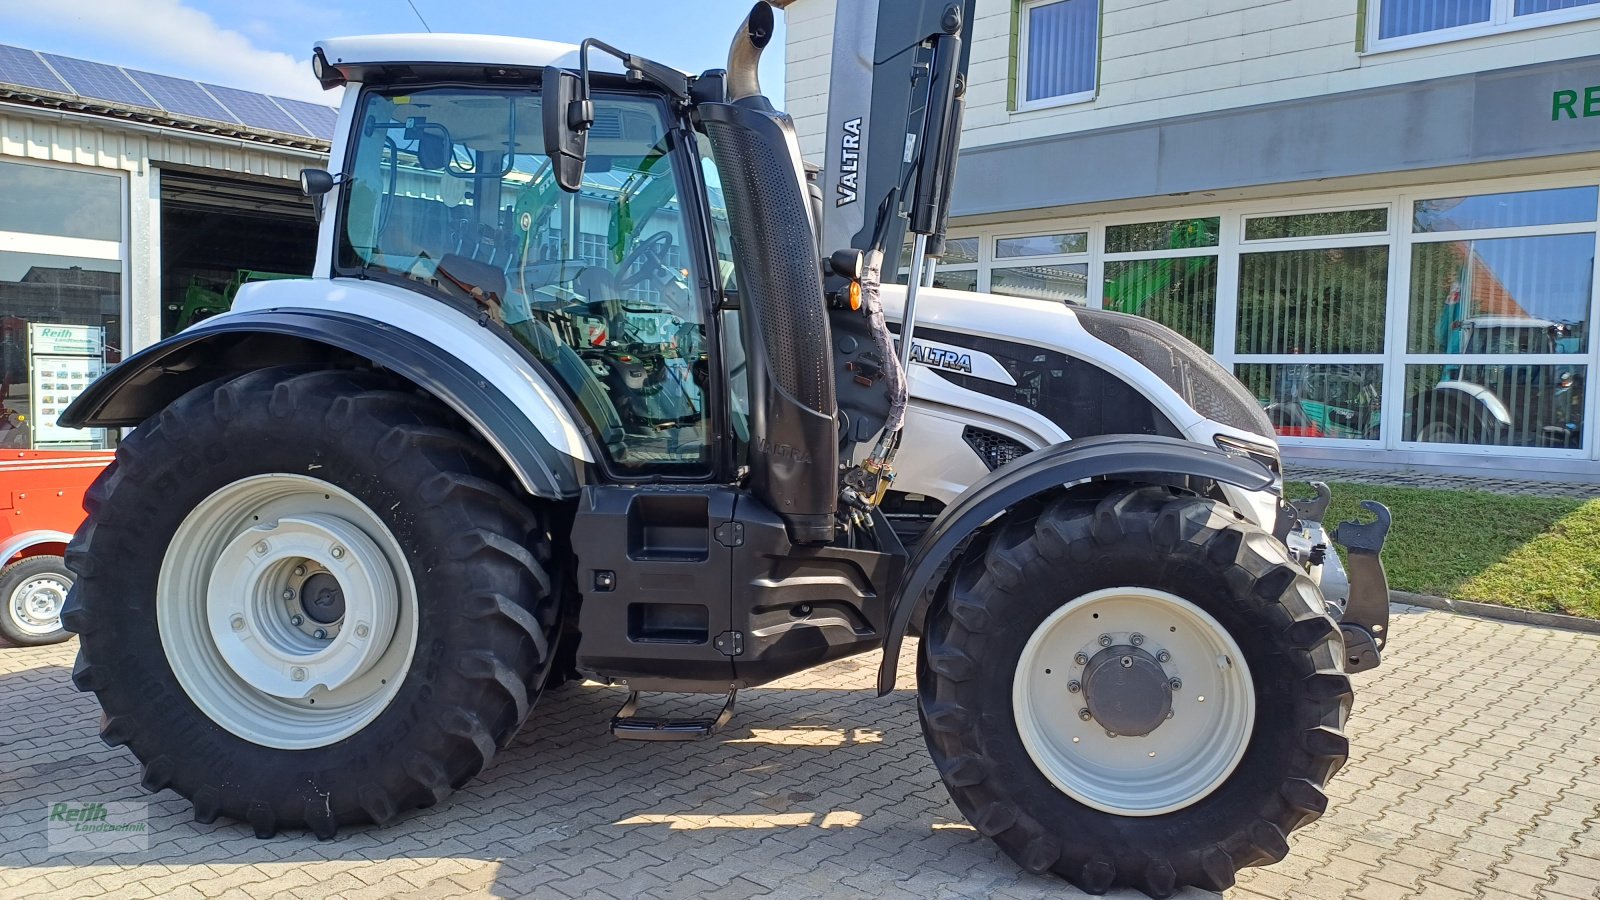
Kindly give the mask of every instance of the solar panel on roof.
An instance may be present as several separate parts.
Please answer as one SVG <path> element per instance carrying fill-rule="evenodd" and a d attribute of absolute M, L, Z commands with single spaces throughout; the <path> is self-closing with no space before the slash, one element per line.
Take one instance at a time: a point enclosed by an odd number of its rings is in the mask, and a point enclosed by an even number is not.
<path fill-rule="evenodd" d="M 149 94 L 166 111 L 182 116 L 194 116 L 224 122 L 236 122 L 236 118 L 195 82 L 169 76 L 135 70 L 125 70 L 127 75 Z"/>
<path fill-rule="evenodd" d="M 7 45 L 0 45 L 0 80 L 12 84 L 63 93 L 71 92 L 65 83 L 50 70 L 34 51 Z"/>
<path fill-rule="evenodd" d="M 290 134 L 309 135 L 295 120 L 275 104 L 265 95 L 208 84 L 202 86 L 235 115 L 238 120 L 248 126 Z"/>
<path fill-rule="evenodd" d="M 337 122 L 337 111 L 331 107 L 287 98 L 271 97 L 275 102 L 286 111 L 315 136 L 328 140 L 332 138 Z"/>
<path fill-rule="evenodd" d="M 100 63 L 49 54 L 41 53 L 42 57 L 65 79 L 73 92 L 81 96 L 148 108 L 159 109 L 157 105 L 147 96 L 118 68 Z"/>

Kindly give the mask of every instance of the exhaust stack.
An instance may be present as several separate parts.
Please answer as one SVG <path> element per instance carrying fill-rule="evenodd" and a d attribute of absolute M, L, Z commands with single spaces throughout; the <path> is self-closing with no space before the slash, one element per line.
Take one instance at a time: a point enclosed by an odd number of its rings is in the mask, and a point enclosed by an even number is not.
<path fill-rule="evenodd" d="M 749 97 L 762 96 L 758 70 L 761 54 L 772 38 L 775 28 L 773 9 L 768 3 L 757 3 L 736 32 L 729 51 L 727 64 L 726 89 L 728 102 L 737 102 Z"/>

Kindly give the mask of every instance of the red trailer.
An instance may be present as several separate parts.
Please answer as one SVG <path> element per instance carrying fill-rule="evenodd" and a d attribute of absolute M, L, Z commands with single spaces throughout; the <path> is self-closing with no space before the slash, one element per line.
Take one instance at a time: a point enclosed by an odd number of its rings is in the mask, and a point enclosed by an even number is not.
<path fill-rule="evenodd" d="M 112 460 L 111 451 L 0 449 L 0 574 L 0 637 L 15 645 L 32 646 L 65 641 L 70 635 L 61 628 L 61 610 L 73 578 L 62 559 L 66 544 L 84 519 L 83 496 L 88 486 Z"/>

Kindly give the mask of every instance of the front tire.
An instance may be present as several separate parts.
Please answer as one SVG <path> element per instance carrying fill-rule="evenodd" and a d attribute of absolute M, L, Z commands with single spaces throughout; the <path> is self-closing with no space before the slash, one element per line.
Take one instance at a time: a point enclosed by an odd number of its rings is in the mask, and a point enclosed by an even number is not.
<path fill-rule="evenodd" d="M 213 383 L 189 393 L 127 437 L 114 462 L 86 494 L 87 519 L 67 551 L 78 578 L 63 618 L 82 639 L 73 682 L 99 696 L 104 742 L 128 747 L 143 763 L 143 786 L 152 791 L 168 788 L 191 800 L 199 822 L 226 816 L 249 822 L 260 837 L 298 826 L 330 838 L 342 824 L 385 823 L 406 809 L 434 804 L 482 770 L 524 721 L 548 671 L 558 609 L 544 565 L 550 540 L 544 522 L 505 486 L 511 482 L 501 463 L 434 400 L 371 372 L 268 369 Z"/>
<path fill-rule="evenodd" d="M 15 646 L 42 646 L 66 641 L 71 635 L 62 627 L 61 614 L 64 601 L 73 583 L 73 578 L 62 557 L 53 555 L 40 555 L 24 558 L 0 570 L 0 602 L 5 605 L 0 611 L 0 636 Z"/>
<path fill-rule="evenodd" d="M 974 825 L 1031 872 L 1053 871 L 1093 894 L 1128 885 L 1160 898 L 1189 885 L 1220 891 L 1232 886 L 1238 868 L 1278 861 L 1288 852 L 1286 835 L 1318 817 L 1326 808 L 1325 784 L 1344 762 L 1349 748 L 1342 731 L 1352 698 L 1337 627 L 1324 611 L 1317 590 L 1276 541 L 1217 502 L 1160 488 L 1118 489 L 1098 500 L 1061 499 L 1038 514 L 1003 523 L 986 544 L 968 552 L 928 619 L 919 662 L 919 707 L 930 752 L 956 804 Z"/>

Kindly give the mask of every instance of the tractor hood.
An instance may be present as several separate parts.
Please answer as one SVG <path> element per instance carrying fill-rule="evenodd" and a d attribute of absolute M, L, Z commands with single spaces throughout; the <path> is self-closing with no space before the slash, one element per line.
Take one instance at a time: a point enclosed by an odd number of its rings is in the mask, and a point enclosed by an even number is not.
<path fill-rule="evenodd" d="M 923 288 L 919 293 L 917 327 L 971 334 L 1024 345 L 1044 347 L 1091 362 L 1135 387 L 1187 436 L 1210 445 L 1215 424 L 1248 441 L 1275 443 L 1275 433 L 1259 404 L 1235 378 L 1196 345 L 1161 325 L 1141 317 L 1036 300 L 937 288 Z M 886 284 L 880 289 L 886 316 L 893 323 L 901 319 L 906 286 Z M 913 397 L 917 395 L 922 372 L 914 372 L 911 380 Z M 917 358 L 912 369 L 929 368 L 927 360 Z"/>

